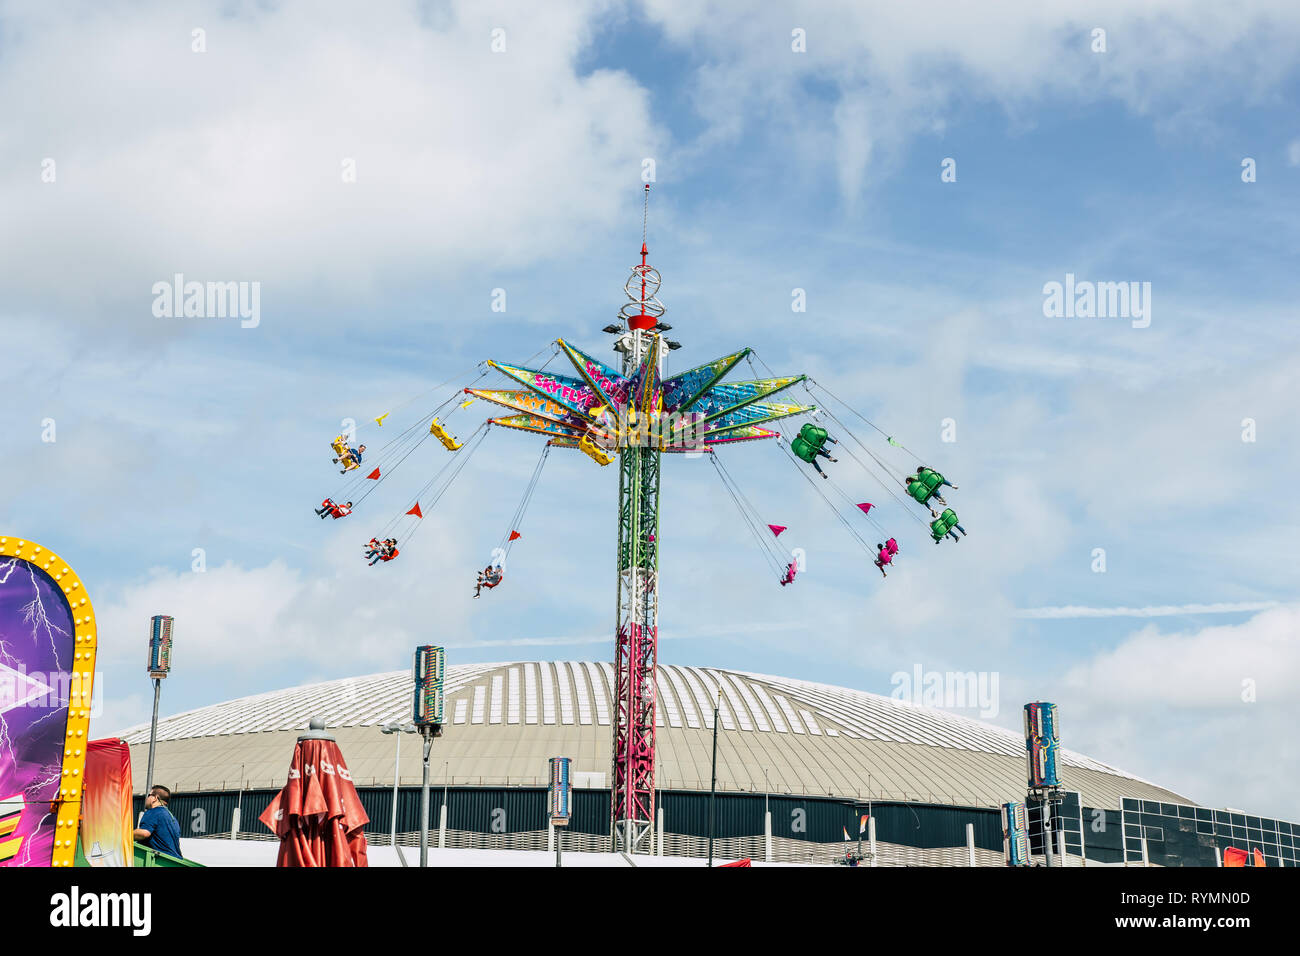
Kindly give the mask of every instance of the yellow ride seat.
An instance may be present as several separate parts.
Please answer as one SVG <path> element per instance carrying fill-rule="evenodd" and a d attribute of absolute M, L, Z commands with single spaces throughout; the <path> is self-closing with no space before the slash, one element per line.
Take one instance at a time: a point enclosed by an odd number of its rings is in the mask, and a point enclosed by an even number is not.
<path fill-rule="evenodd" d="M 337 457 L 341 458 L 348 452 L 349 448 L 348 442 L 344 436 L 341 435 L 336 437 L 331 444 L 331 446 Z"/>
<path fill-rule="evenodd" d="M 601 447 L 592 440 L 591 433 L 583 434 L 579 442 L 578 448 L 602 466 L 608 465 L 616 459 L 617 455 Z"/>
<path fill-rule="evenodd" d="M 449 451 L 456 451 L 462 447 L 462 443 L 458 442 L 455 437 L 450 435 L 442 424 L 435 417 L 430 426 L 430 433 L 434 435 Z"/>

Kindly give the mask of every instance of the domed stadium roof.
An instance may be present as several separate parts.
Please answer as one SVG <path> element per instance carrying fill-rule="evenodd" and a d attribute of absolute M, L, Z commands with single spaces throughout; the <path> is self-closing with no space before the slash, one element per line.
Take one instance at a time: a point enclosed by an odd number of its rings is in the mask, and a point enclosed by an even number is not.
<path fill-rule="evenodd" d="M 707 790 L 710 785 L 713 700 L 719 694 L 718 789 L 979 806 L 1024 798 L 1025 746 L 1019 733 L 942 711 L 842 687 L 736 671 L 673 665 L 658 667 L 657 786 L 665 790 Z M 547 757 L 571 756 L 578 786 L 609 786 L 614 676 L 609 662 L 527 662 L 448 666 L 444 736 L 435 741 L 431 763 L 437 785 L 543 786 L 547 778 Z M 282 786 L 295 739 L 313 717 L 323 718 L 338 741 L 357 784 L 392 785 L 395 742 L 379 725 L 409 720 L 414 685 L 408 670 L 320 683 L 243 698 L 178 714 L 159 721 L 155 779 L 177 790 Z M 1067 790 L 1079 790 L 1086 806 L 1117 807 L 1121 796 L 1184 804 L 1192 801 L 1084 755 L 1064 749 L 1060 773 Z M 421 747 L 414 735 L 401 735 L 401 782 L 419 784 Z M 145 723 L 122 733 L 139 767 L 147 760 L 149 726 Z"/>

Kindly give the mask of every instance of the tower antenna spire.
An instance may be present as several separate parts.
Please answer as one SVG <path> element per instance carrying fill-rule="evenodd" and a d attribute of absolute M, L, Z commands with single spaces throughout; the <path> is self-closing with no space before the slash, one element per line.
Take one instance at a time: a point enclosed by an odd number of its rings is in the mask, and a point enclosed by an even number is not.
<path fill-rule="evenodd" d="M 625 284 L 625 293 L 628 300 L 618 314 L 629 330 L 638 333 L 655 329 L 666 309 L 656 297 L 661 281 L 658 271 L 648 264 L 648 247 L 647 240 L 649 183 L 643 189 L 643 235 L 640 264 L 632 267 L 630 276 Z M 631 356 L 633 368 L 638 367 L 642 357 L 641 349 L 650 343 L 637 334 Z"/>

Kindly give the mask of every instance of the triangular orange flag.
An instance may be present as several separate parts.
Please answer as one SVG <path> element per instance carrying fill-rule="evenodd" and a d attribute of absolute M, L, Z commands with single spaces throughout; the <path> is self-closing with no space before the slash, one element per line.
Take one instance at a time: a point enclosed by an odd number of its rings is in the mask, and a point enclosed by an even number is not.
<path fill-rule="evenodd" d="M 373 472 L 366 476 L 369 479 L 373 479 L 377 480 L 380 476 L 380 468 L 375 468 Z"/>
<path fill-rule="evenodd" d="M 518 531 L 511 530 L 508 541 L 513 541 L 521 537 L 521 535 Z"/>
<path fill-rule="evenodd" d="M 421 518 L 423 517 L 418 501 L 412 508 L 405 513 L 408 515 L 413 515 Z"/>

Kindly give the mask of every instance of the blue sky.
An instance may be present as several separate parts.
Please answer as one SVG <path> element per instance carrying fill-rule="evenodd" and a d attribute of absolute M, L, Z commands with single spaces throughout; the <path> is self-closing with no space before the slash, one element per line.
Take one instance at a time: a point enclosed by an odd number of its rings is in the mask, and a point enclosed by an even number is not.
<path fill-rule="evenodd" d="M 782 674 L 887 693 L 898 670 L 997 672 L 1002 724 L 1015 727 L 1025 699 L 1058 700 L 1067 745 L 1205 802 L 1300 819 L 1296 725 L 1300 618 L 1293 565 L 1300 513 L 1286 489 L 1297 462 L 1297 201 L 1300 173 L 1298 15 L 1282 2 L 1224 11 L 1211 4 L 1003 4 L 983 13 L 940 5 L 928 22 L 894 7 L 828 2 L 754 13 L 742 4 L 597 3 L 541 11 L 489 4 L 390 5 L 363 13 L 344 4 L 93 6 L 71 13 L 12 3 L 0 15 L 0 171 L 3 358 L 11 453 L 0 525 L 56 548 L 92 586 L 101 621 L 105 734 L 148 717 L 148 686 L 140 665 L 149 613 L 177 617 L 176 671 L 164 692 L 165 713 L 317 679 L 404 668 L 414 643 L 447 643 L 455 662 L 610 655 L 615 475 L 576 455 L 552 455 L 501 591 L 470 601 L 473 573 L 499 538 L 536 459 L 537 443 L 521 433 L 494 432 L 399 562 L 371 570 L 355 551 L 445 459 L 424 447 L 349 520 L 323 527 L 309 508 L 337 487 L 325 451 L 342 418 L 366 419 L 489 357 L 521 362 L 560 335 L 599 355 L 639 246 L 641 163 L 655 159 L 649 238 L 682 369 L 746 345 L 777 372 L 807 372 L 953 478 L 968 539 L 936 549 L 894 502 L 881 498 L 880 521 L 897 527 L 904 554 L 886 582 L 775 448 L 751 445 L 724 453 L 748 495 L 810 558 L 795 587 L 778 588 L 706 463 L 673 459 L 665 466 L 662 660 Z M 178 272 L 199 280 L 260 282 L 261 322 L 155 318 L 150 287 Z M 1152 283 L 1152 321 L 1045 318 L 1043 286 L 1065 278 Z M 881 497 L 875 481 L 842 455 L 834 480 L 858 501 Z M 1142 608 L 1249 605 L 1250 611 L 1143 616 Z M 901 468 L 913 464 L 864 427 L 859 436 Z M 1027 608 L 1083 607 L 1056 619 L 1024 617 Z M 806 290 L 807 313 L 790 311 L 794 288 Z M 943 159 L 956 160 L 956 182 L 940 181 Z M 1106 549 L 1106 573 L 1093 572 L 1093 548 Z M 942 420 L 956 421 L 957 441 L 941 441 Z"/>

